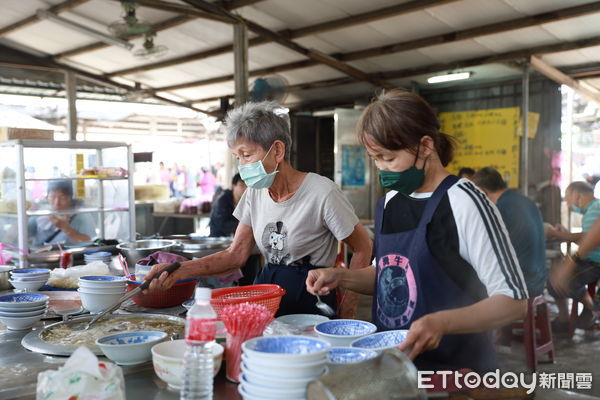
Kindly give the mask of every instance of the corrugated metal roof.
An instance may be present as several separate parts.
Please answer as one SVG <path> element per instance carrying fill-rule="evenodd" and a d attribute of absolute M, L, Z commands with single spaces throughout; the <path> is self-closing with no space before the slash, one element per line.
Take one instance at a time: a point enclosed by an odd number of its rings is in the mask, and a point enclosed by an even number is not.
<path fill-rule="evenodd" d="M 588 0 L 486 0 L 484 7 L 481 0 L 445 0 L 408 12 L 382 15 L 377 19 L 346 27 L 323 31 L 291 39 L 300 45 L 329 54 L 338 54 L 396 44 L 507 21 L 584 4 L 598 4 Z M 584 15 L 503 32 L 487 34 L 442 44 L 427 44 L 388 54 L 373 54 L 366 58 L 351 60 L 348 64 L 367 73 L 389 72 L 447 64 L 449 69 L 465 60 L 496 55 L 521 49 L 597 37 L 600 24 L 600 11 Z M 158 32 L 155 42 L 167 46 L 170 50 L 163 58 L 156 60 L 139 60 L 130 51 L 114 46 L 104 47 L 58 60 L 66 64 L 101 76 L 113 72 L 186 56 L 232 43 L 233 30 L 230 24 L 190 16 L 189 21 Z M 273 31 L 298 29 L 409 2 L 389 0 L 263 0 L 232 11 Z M 131 85 L 136 82 L 147 88 L 158 88 L 225 76 L 233 74 L 233 53 L 224 53 L 179 64 L 111 77 L 116 82 Z M 6 34 L 4 38 L 50 55 L 57 54 L 97 42 L 94 38 L 49 21 L 38 21 Z M 63 17 L 106 33 L 110 23 L 121 18 L 122 11 L 117 1 L 89 0 L 59 14 Z M 267 43 L 249 48 L 249 70 L 253 70 L 306 60 L 304 55 L 274 43 Z M 286 98 L 289 103 L 348 96 L 364 97 L 378 89 L 367 83 L 357 83 L 295 91 Z M 0 21 L 0 29 L 35 14 L 36 10 L 60 4 L 59 0 L 45 1 L 4 0 Z M 174 101 L 187 101 L 233 94 L 233 81 L 177 89 L 159 94 Z M 279 72 L 291 85 L 343 78 L 345 73 L 325 65 L 312 65 L 308 67 Z M 544 61 L 557 67 L 581 65 L 600 61 L 599 46 L 541 55 Z M 474 80 L 518 76 L 519 70 L 502 64 L 491 64 L 467 69 L 475 71 Z M 175 13 L 142 6 L 138 10 L 138 16 L 153 24 L 175 18 Z M 391 81 L 404 84 L 414 81 L 423 84 L 428 74 L 419 74 L 417 70 L 413 76 Z M 130 39 L 137 49 L 142 45 L 142 38 Z M 209 101 L 204 106 L 216 106 L 219 102 Z M 189 7 L 184 1 L 169 2 Z M 251 31 L 249 37 L 257 37 Z"/>

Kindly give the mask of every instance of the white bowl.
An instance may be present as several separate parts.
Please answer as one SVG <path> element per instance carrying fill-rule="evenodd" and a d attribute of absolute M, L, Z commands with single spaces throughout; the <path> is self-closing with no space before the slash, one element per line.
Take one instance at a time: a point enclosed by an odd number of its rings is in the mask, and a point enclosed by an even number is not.
<path fill-rule="evenodd" d="M 241 385 L 238 385 L 238 391 L 240 395 L 241 395 L 243 400 L 281 400 L 283 399 L 277 398 L 266 398 L 262 396 L 256 396 L 248 393 L 243 384 L 239 384 Z M 302 397 L 292 398 L 287 398 L 284 400 L 304 400 L 307 398 L 303 396 Z"/>
<path fill-rule="evenodd" d="M 120 288 L 99 288 L 101 289 L 94 288 L 80 287 L 79 290 L 80 293 L 97 294 L 119 294 L 123 295 L 127 292 L 127 288 L 126 287 Z"/>
<path fill-rule="evenodd" d="M 284 325 L 289 332 L 296 335 L 314 335 L 314 326 L 322 322 L 328 321 L 329 318 L 325 316 L 314 314 L 289 314 L 276 318 L 276 321 Z"/>
<path fill-rule="evenodd" d="M 245 369 L 255 373 L 264 375 L 265 377 L 279 379 L 298 379 L 312 377 L 321 373 L 327 364 L 327 358 L 307 363 L 291 363 L 274 364 L 270 362 L 270 360 L 250 359 L 243 353 L 241 359 Z"/>
<path fill-rule="evenodd" d="M 120 365 L 133 365 L 142 363 L 148 361 L 152 358 L 151 349 L 154 345 L 164 340 L 167 336 L 167 332 L 151 331 L 134 331 L 106 336 L 98 339 L 95 342 L 106 356 L 113 361 Z"/>
<path fill-rule="evenodd" d="M 240 377 L 240 383 L 246 392 L 251 396 L 259 397 L 266 400 L 269 399 L 285 399 L 306 398 L 306 385 L 301 388 L 276 388 L 258 385 L 250 383 L 243 374 Z"/>
<path fill-rule="evenodd" d="M 44 313 L 40 313 L 40 314 L 32 316 L 26 317 L 0 317 L 0 322 L 7 326 L 8 330 L 23 330 L 31 328 L 34 325 L 41 319 Z"/>
<path fill-rule="evenodd" d="M 303 363 L 312 362 L 324 359 L 331 346 L 325 341 L 314 338 L 303 336 L 268 336 L 254 338 L 247 341 L 242 344 L 243 353 L 247 355 L 248 358 L 255 359 L 267 360 L 274 365 L 292 363 Z"/>
<path fill-rule="evenodd" d="M 14 288 L 18 290 L 36 291 L 46 284 L 47 280 L 48 279 L 33 281 L 17 281 L 9 279 L 9 281 Z"/>
<path fill-rule="evenodd" d="M 127 280 L 125 277 L 117 276 L 105 275 L 107 276 L 84 276 L 80 277 L 78 283 L 79 287 L 98 288 L 118 288 L 127 286 Z"/>
<path fill-rule="evenodd" d="M 31 311 L 4 311 L 0 310 L 0 317 L 16 317 L 18 318 L 35 316 L 39 315 L 43 315 L 47 312 L 47 307 L 40 308 L 42 309 Z"/>
<path fill-rule="evenodd" d="M 306 388 L 308 383 L 327 372 L 327 368 L 325 366 L 322 370 L 304 377 L 286 377 L 288 378 L 274 377 L 256 372 L 248 367 L 245 363 L 241 363 L 241 370 L 248 382 L 252 384 L 276 388 L 284 388 L 297 389 Z"/>
<path fill-rule="evenodd" d="M 49 296 L 43 294 L 35 293 L 14 293 L 16 294 L 11 294 L 0 296 L 0 308 L 6 310 L 12 309 L 17 310 L 23 310 L 28 309 L 30 312 L 32 307 L 45 306 L 48 302 Z"/>
<path fill-rule="evenodd" d="M 386 331 L 375 333 L 353 341 L 351 345 L 353 348 L 370 349 L 379 352 L 396 347 L 401 344 L 405 340 L 409 330 L 389 330 L 391 331 Z"/>
<path fill-rule="evenodd" d="M 87 293 L 79 289 L 78 289 L 83 307 L 90 312 L 95 314 L 103 311 L 113 305 L 121 296 L 120 294 L 105 294 Z"/>
<path fill-rule="evenodd" d="M 327 340 L 332 346 L 339 347 L 345 347 L 350 346 L 351 343 L 357 339 L 372 333 L 378 330 L 374 324 L 365 321 L 349 319 L 338 319 L 329 321 L 323 322 L 315 326 L 315 331 L 321 339 Z"/>
<path fill-rule="evenodd" d="M 179 390 L 183 384 L 182 380 L 183 372 L 183 357 L 186 347 L 185 340 L 181 339 L 182 340 L 167 341 L 157 344 L 151 349 L 153 365 L 157 376 L 162 380 L 167 383 L 169 387 L 174 389 Z M 223 346 L 217 343 L 212 343 L 214 368 L 212 376 L 216 376 L 221 366 L 224 350 Z"/>
<path fill-rule="evenodd" d="M 29 312 L 45 310 L 47 309 L 48 304 L 47 302 L 38 306 L 27 307 L 17 308 L 8 308 L 0 306 L 0 312 L 7 313 L 16 313 Z"/>
<path fill-rule="evenodd" d="M 48 280 L 50 276 L 50 274 L 46 274 L 42 275 L 38 275 L 30 277 L 29 276 L 25 276 L 11 275 L 11 280 L 15 281 L 24 282 L 29 281 L 33 281 Z"/>
<path fill-rule="evenodd" d="M 40 276 L 47 275 L 45 274 L 50 274 L 50 270 L 49 269 L 41 268 L 32 268 L 28 269 L 16 269 L 11 271 L 11 276 L 29 277 Z"/>

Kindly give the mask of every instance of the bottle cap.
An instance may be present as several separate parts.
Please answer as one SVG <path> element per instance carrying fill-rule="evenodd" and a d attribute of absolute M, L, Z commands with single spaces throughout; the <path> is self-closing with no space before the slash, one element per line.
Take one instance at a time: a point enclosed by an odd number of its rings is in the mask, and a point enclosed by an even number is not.
<path fill-rule="evenodd" d="M 210 300 L 211 298 L 212 292 L 210 288 L 201 287 L 197 287 L 195 290 L 195 299 L 196 301 L 201 300 Z"/>

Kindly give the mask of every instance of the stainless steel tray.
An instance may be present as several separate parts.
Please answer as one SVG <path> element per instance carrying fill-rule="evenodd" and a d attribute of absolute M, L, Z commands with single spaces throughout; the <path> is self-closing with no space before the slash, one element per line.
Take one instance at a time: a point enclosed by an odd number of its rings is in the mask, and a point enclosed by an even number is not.
<path fill-rule="evenodd" d="M 59 356 L 70 356 L 80 345 L 60 345 L 47 342 L 41 339 L 41 335 L 52 327 L 63 324 L 66 324 L 71 326 L 82 325 L 92 319 L 94 315 L 89 315 L 82 317 L 74 318 L 65 322 L 60 322 L 46 326 L 42 329 L 33 331 L 27 334 L 21 341 L 22 346 L 31 351 L 44 354 Z M 137 313 L 135 314 L 113 314 L 106 318 L 111 318 L 124 319 L 133 317 L 138 318 L 140 317 L 155 320 L 164 320 L 185 323 L 184 319 L 176 316 L 160 314 L 149 314 Z M 95 355 L 104 355 L 100 348 L 95 346 L 87 346 Z"/>

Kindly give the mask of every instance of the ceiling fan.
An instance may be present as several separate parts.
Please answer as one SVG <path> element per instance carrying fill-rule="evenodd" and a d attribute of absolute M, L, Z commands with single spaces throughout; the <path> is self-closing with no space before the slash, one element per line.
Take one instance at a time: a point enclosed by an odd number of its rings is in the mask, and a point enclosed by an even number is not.
<path fill-rule="evenodd" d="M 123 14 L 122 19 L 113 22 L 108 26 L 108 30 L 115 36 L 124 39 L 134 35 L 144 34 L 148 32 L 152 29 L 149 23 L 143 20 L 138 19 L 136 15 L 136 9 L 138 5 L 134 0 L 121 0 L 121 4 L 123 9 Z"/>
<path fill-rule="evenodd" d="M 133 50 L 133 55 L 137 58 L 145 59 L 156 58 L 163 56 L 168 50 L 167 46 L 162 45 L 158 45 L 154 43 L 154 37 L 156 36 L 156 32 L 150 31 L 144 34 L 145 39 L 141 49 Z"/>

